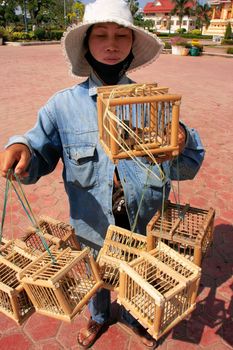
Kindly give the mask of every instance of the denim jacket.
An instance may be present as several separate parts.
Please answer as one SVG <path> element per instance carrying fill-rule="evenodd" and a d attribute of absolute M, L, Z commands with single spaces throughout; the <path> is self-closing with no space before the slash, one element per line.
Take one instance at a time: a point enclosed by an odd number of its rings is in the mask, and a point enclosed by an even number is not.
<path fill-rule="evenodd" d="M 166 176 L 162 181 L 142 170 L 136 162 L 130 159 L 120 161 L 115 165 L 106 154 L 99 141 L 96 100 L 96 87 L 101 83 L 93 76 L 82 83 L 56 93 L 39 112 L 38 120 L 34 128 L 22 136 L 13 136 L 6 147 L 13 143 L 24 143 L 31 149 L 32 156 L 29 168 L 29 177 L 25 180 L 27 184 L 35 183 L 40 177 L 53 172 L 60 158 L 63 163 L 63 177 L 65 189 L 69 199 L 70 207 L 70 221 L 78 236 L 101 246 L 105 237 L 108 226 L 115 223 L 112 208 L 113 176 L 116 167 L 123 187 L 127 212 L 131 226 L 135 226 L 135 232 L 146 234 L 146 225 L 158 209 L 161 208 L 164 186 L 166 199 L 170 193 L 170 180 L 178 180 L 178 174 L 180 180 L 193 179 L 200 167 L 204 157 L 204 150 L 197 132 L 185 126 L 186 132 L 186 145 L 182 153 L 178 158 L 180 168 L 177 168 L 177 161 L 165 161 L 160 166 Z M 152 165 L 145 157 L 140 160 L 159 177 L 159 170 L 157 165 Z M 132 83 L 130 79 L 125 76 L 119 83 L 123 84 Z"/>

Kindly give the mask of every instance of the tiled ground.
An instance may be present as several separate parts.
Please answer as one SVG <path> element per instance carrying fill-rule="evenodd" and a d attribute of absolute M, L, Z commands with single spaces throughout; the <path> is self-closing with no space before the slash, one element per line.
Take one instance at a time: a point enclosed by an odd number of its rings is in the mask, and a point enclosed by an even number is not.
<path fill-rule="evenodd" d="M 233 304 L 232 300 L 233 290 L 233 228 L 232 224 L 233 214 L 233 163 L 232 118 L 233 114 L 232 99 L 233 94 L 232 75 L 233 63 L 231 59 L 205 56 L 199 57 L 162 55 L 156 63 L 130 75 L 139 82 L 148 82 L 155 81 L 164 86 L 168 86 L 174 92 L 182 94 L 182 118 L 188 125 L 198 128 L 207 152 L 204 163 L 197 177 L 193 180 L 180 184 L 181 201 L 203 208 L 214 207 L 216 211 L 216 216 L 213 246 L 208 253 L 203 262 L 202 278 L 198 298 L 197 308 L 189 318 L 183 321 L 161 340 L 157 349 L 170 350 L 178 349 L 193 350 L 199 349 L 212 350 L 228 350 L 233 348 Z M 48 46 L 18 47 L 0 46 L 0 119 L 1 123 L 0 136 L 0 146 L 2 147 L 10 135 L 22 133 L 35 124 L 37 110 L 56 91 L 76 83 L 75 79 L 67 75 L 67 68 L 59 45 Z M 39 350 L 78 349 L 76 341 L 77 330 L 86 322 L 88 315 L 86 308 L 82 315 L 76 317 L 71 324 L 34 313 L 23 325 L 17 327 L 16 322 L 0 313 L 0 348 L 4 350 Z M 61 176 L 62 166 L 60 163 L 54 173 L 25 189 L 29 201 L 35 214 L 45 214 L 68 222 L 68 209 Z M 93 350 L 140 350 L 144 348 L 125 326 L 115 320 L 93 346 Z M 30 223 L 16 202 L 12 201 L 12 206 L 8 212 L 3 233 L 7 238 L 23 235 L 25 229 Z M 4 180 L 0 179 L 1 192 L 0 201 L 2 206 L 4 189 Z M 113 295 L 113 313 L 117 318 L 118 308 Z"/>

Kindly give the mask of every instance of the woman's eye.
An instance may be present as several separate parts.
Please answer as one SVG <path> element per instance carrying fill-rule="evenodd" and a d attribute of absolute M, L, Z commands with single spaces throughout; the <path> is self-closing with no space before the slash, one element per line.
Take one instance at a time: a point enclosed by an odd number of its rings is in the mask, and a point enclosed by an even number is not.
<path fill-rule="evenodd" d="M 99 37 L 103 37 L 107 35 L 103 33 L 95 33 L 95 36 Z"/>

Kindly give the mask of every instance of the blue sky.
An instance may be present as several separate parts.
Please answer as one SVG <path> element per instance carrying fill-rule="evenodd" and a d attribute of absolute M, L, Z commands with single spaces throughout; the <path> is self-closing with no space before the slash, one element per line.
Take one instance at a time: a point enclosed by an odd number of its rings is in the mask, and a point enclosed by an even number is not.
<path fill-rule="evenodd" d="M 147 2 L 151 2 L 154 0 L 139 0 L 139 4 L 141 8 L 143 8 Z M 86 4 L 90 2 L 93 2 L 95 0 L 80 0 L 85 4 Z"/>

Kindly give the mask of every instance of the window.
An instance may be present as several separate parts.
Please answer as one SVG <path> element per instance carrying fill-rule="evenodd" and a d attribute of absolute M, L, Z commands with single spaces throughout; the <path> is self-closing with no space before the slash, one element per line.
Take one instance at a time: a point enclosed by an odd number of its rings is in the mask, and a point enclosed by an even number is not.
<path fill-rule="evenodd" d="M 187 20 L 183 20 L 182 23 L 182 25 L 187 25 Z"/>

